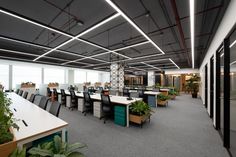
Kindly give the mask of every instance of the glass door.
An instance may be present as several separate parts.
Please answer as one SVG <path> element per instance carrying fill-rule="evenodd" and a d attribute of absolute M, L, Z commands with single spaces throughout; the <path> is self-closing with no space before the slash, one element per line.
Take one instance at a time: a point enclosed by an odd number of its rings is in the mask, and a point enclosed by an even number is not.
<path fill-rule="evenodd" d="M 214 114 L 214 57 L 212 57 L 210 61 L 210 118 L 213 118 Z"/>
<path fill-rule="evenodd" d="M 209 66 L 205 65 L 205 106 L 207 109 L 208 105 L 208 67 Z"/>

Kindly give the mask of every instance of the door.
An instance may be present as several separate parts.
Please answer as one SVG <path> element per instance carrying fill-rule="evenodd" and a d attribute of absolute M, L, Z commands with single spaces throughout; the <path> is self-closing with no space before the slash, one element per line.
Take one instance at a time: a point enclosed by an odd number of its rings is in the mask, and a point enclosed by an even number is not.
<path fill-rule="evenodd" d="M 214 114 L 214 57 L 212 57 L 210 61 L 210 118 L 213 118 Z"/>
<path fill-rule="evenodd" d="M 208 105 L 208 67 L 206 64 L 205 69 L 205 106 L 207 109 Z"/>

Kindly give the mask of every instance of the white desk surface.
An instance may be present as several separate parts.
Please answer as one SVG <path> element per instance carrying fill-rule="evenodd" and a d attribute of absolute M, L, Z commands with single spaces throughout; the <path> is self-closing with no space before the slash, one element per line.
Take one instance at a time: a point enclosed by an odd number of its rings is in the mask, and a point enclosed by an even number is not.
<path fill-rule="evenodd" d="M 57 130 L 61 128 L 64 128 L 69 124 L 46 111 L 42 109 L 36 105 L 23 98 L 15 93 L 8 93 L 8 97 L 11 98 L 12 103 L 10 107 L 16 119 L 20 119 L 17 123 L 20 128 L 18 132 L 15 128 L 13 131 L 17 142 L 19 141 L 26 140 L 35 136 L 39 136 L 41 134 L 45 134 L 54 130 Z M 28 126 L 24 126 L 26 125 L 21 121 L 23 120 L 26 122 Z"/>
<path fill-rule="evenodd" d="M 144 94 L 149 95 L 159 95 L 161 93 L 159 92 L 147 91 L 145 91 Z"/>

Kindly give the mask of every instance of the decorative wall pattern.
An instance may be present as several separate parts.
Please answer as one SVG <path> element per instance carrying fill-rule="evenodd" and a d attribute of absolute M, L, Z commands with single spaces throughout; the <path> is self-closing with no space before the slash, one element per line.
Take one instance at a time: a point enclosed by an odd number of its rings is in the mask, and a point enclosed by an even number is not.
<path fill-rule="evenodd" d="M 113 63 L 112 63 L 110 67 L 111 70 L 110 71 L 111 74 L 110 75 L 111 85 L 112 89 L 116 89 L 120 91 L 122 91 L 124 86 L 124 66 L 123 64 Z"/>

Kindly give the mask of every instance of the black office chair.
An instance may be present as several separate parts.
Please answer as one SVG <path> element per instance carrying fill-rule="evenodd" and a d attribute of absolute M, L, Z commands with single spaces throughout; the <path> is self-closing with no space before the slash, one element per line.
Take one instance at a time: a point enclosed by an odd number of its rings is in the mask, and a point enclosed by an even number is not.
<path fill-rule="evenodd" d="M 17 94 L 19 94 L 20 89 L 18 89 L 14 92 Z"/>
<path fill-rule="evenodd" d="M 81 112 L 85 114 L 84 115 L 85 117 L 88 112 L 92 112 L 93 110 L 93 102 L 91 98 L 90 99 L 90 95 L 89 92 L 85 92 L 83 93 L 84 97 L 84 106 L 85 108 L 83 112 Z"/>
<path fill-rule="evenodd" d="M 65 105 L 66 107 L 66 94 L 64 89 L 61 89 L 61 105 Z"/>
<path fill-rule="evenodd" d="M 56 101 L 58 101 L 58 96 L 57 89 L 55 88 L 53 88 L 53 93 L 55 102 Z"/>
<path fill-rule="evenodd" d="M 23 90 L 20 90 L 18 94 L 20 96 L 22 96 L 23 92 Z"/>
<path fill-rule="evenodd" d="M 109 95 L 105 95 L 101 94 L 101 99 L 102 111 L 103 115 L 100 119 L 104 118 L 102 119 L 104 119 L 104 123 L 105 125 L 106 121 L 108 118 L 109 117 L 112 115 L 113 115 L 114 111 L 113 113 L 113 107 L 110 100 L 110 96 Z"/>
<path fill-rule="evenodd" d="M 56 116 L 57 118 L 59 115 L 61 105 L 58 101 L 54 101 L 54 103 L 53 101 L 49 110 L 49 114 L 50 113 Z"/>
<path fill-rule="evenodd" d="M 74 90 L 70 90 L 71 98 L 71 106 L 68 108 L 73 110 L 74 107 L 75 109 L 78 105 L 78 100 L 76 95 L 75 94 Z"/>
<path fill-rule="evenodd" d="M 42 95 L 36 94 L 34 99 L 33 102 L 35 105 L 39 105 L 40 102 L 42 97 L 44 97 Z"/>
<path fill-rule="evenodd" d="M 47 96 L 50 97 L 51 97 L 52 92 L 51 91 L 49 87 L 47 87 Z"/>
<path fill-rule="evenodd" d="M 25 91 L 22 97 L 26 99 L 27 99 L 28 93 L 29 92 Z"/>
<path fill-rule="evenodd" d="M 38 106 L 43 109 L 46 110 L 49 98 L 45 96 L 42 96 Z"/>
<path fill-rule="evenodd" d="M 128 97 L 129 97 L 129 89 L 123 88 L 123 96 Z"/>
<path fill-rule="evenodd" d="M 137 90 L 139 97 L 140 98 L 144 98 L 144 90 L 143 89 L 139 89 Z"/>
<path fill-rule="evenodd" d="M 130 95 L 130 97 L 137 98 L 139 98 L 139 93 L 137 92 L 131 92 Z"/>
<path fill-rule="evenodd" d="M 35 94 L 31 94 L 29 101 L 33 103 L 34 102 Z"/>

